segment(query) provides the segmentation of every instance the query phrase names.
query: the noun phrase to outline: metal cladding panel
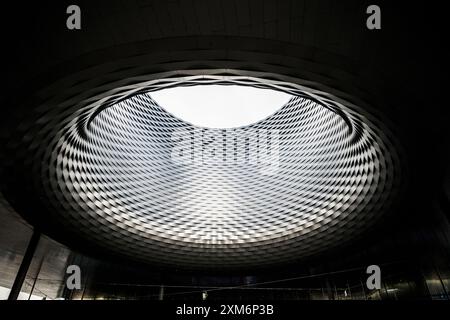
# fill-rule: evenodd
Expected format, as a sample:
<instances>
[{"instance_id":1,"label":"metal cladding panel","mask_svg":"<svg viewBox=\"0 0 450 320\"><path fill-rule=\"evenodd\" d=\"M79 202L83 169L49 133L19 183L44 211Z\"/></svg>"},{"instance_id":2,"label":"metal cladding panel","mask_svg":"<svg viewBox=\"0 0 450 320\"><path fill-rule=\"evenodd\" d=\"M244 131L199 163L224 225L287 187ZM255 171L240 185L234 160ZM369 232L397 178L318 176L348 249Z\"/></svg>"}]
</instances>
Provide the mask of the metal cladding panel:
<instances>
[{"instance_id":1,"label":"metal cladding panel","mask_svg":"<svg viewBox=\"0 0 450 320\"><path fill-rule=\"evenodd\" d=\"M196 127L173 116L157 104L151 97L151 90L145 90L107 104L97 102L74 112L59 113L58 128L48 122L37 136L47 136L50 142L44 146L44 160L40 165L40 176L45 202L56 221L66 228L101 247L127 257L159 265L223 269L272 265L300 259L349 241L372 225L384 213L398 177L394 169L398 166L396 153L378 123L361 113L332 100L297 90L287 89L294 97L277 112L263 120L248 126L232 129L212 129ZM253 82L246 79L244 84L259 87L268 85L262 79ZM236 84L240 82L220 79L211 83ZM263 150L262 139L276 149ZM182 81L171 80L171 85L187 85ZM224 140L232 137L232 147ZM189 85L203 83L194 79ZM198 146L193 141L202 141Z\"/></svg>"}]
</instances>

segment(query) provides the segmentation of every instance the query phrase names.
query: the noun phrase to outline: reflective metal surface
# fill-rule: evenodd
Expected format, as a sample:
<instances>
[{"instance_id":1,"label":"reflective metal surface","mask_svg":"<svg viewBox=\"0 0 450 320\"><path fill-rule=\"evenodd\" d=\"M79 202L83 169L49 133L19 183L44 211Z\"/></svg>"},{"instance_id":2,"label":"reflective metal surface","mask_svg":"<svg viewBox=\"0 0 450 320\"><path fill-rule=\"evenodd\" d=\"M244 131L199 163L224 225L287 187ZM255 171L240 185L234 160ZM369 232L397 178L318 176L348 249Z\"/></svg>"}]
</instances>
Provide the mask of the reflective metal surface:
<instances>
[{"instance_id":1,"label":"reflective metal surface","mask_svg":"<svg viewBox=\"0 0 450 320\"><path fill-rule=\"evenodd\" d=\"M67 228L94 243L125 256L156 264L200 268L216 268L247 267L282 263L305 257L347 241L373 224L384 211L394 191L394 184L399 177L396 151L381 129L382 124L373 121L350 106L300 90L293 90L292 85L277 83L277 88L288 88L294 97L276 113L261 121L242 128L226 130L199 128L176 118L157 105L151 97L151 92L134 95L112 105L95 103L58 122L65 124L57 133L56 128L43 127L40 132L49 132L50 146L43 151L46 156L39 179L44 181L44 192L54 218ZM271 86L269 81L246 79L247 85ZM193 77L189 85L203 83ZM226 79L215 80L213 76L209 81L225 83ZM173 84L184 85L183 81L172 80ZM228 83L241 79L237 77Z\"/></svg>"}]
</instances>

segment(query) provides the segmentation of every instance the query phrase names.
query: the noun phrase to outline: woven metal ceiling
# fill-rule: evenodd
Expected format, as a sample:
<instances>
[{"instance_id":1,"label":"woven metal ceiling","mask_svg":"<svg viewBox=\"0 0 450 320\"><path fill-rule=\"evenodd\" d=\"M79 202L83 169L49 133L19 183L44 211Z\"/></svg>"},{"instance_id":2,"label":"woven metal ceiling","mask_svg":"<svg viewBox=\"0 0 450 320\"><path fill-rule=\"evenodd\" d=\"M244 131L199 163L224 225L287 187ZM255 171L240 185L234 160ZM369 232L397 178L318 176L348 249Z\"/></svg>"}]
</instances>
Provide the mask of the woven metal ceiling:
<instances>
[{"instance_id":1,"label":"woven metal ceiling","mask_svg":"<svg viewBox=\"0 0 450 320\"><path fill-rule=\"evenodd\" d=\"M385 211L395 184L396 155L380 124L349 107L335 101L282 84L268 85L268 81L236 77L235 79L211 78L208 83L223 84L241 84L281 89L293 95L292 99L277 112L266 119L246 127L226 130L195 127L169 114L151 98L151 90L160 89L161 85L149 86L123 99L117 99L111 103L96 102L73 113L60 114L58 135L48 126L42 129L51 139L45 147L44 165L41 170L44 199L55 220L63 227L98 246L125 256L154 264L198 268L238 268L278 264L303 258L350 240L373 224ZM200 77L189 80L171 81L169 86L203 84L205 79ZM201 157L177 154L178 150L191 150L199 147ZM269 144L271 152L261 152L262 134ZM224 136L232 139L234 148L224 147ZM200 146L192 147L194 137L202 137Z\"/></svg>"}]
</instances>

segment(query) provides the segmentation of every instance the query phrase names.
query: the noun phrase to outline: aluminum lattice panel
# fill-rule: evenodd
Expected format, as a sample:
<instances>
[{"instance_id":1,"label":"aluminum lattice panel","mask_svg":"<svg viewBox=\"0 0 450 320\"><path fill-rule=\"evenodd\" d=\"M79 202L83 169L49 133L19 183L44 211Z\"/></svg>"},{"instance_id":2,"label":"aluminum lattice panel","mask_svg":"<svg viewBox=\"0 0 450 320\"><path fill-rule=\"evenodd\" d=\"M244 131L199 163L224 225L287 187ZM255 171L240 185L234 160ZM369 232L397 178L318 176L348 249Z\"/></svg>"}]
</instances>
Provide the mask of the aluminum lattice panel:
<instances>
[{"instance_id":1,"label":"aluminum lattice panel","mask_svg":"<svg viewBox=\"0 0 450 320\"><path fill-rule=\"evenodd\" d=\"M84 237L121 254L153 263L198 267L241 267L276 263L300 258L347 240L368 227L380 213L392 184L390 174L392 163L383 141L365 117L351 115L347 119L338 112L305 97L296 96L277 112L263 121L227 133L234 134L237 143L258 139L253 132L278 132L278 165L273 172L266 173L263 165L274 161L262 154L258 164L230 160L242 155L236 150L221 150L221 139L225 130L198 128L177 119L156 104L151 98L151 93L142 93L101 110L90 121L84 130L80 130L79 122L73 121L64 131L51 155L48 197L51 202L63 207L59 212L61 222ZM173 159L174 148L193 143L188 139L174 139L174 132L181 132L190 136L201 136L223 153L224 162L205 160L179 163ZM247 158L251 150L241 150Z\"/></svg>"}]
</instances>

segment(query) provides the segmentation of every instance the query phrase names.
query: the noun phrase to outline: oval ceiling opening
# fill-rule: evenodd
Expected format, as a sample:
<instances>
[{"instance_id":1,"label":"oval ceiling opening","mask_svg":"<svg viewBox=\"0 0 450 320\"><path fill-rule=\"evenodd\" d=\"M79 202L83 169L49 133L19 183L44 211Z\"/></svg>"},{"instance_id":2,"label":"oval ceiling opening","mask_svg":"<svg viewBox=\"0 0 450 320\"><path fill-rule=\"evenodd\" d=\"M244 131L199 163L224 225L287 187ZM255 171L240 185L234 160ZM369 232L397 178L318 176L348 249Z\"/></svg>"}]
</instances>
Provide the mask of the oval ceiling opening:
<instances>
[{"instance_id":1,"label":"oval ceiling opening","mask_svg":"<svg viewBox=\"0 0 450 320\"><path fill-rule=\"evenodd\" d=\"M164 109L176 117L186 122L199 127L214 128L231 128L247 126L263 120L278 111L291 99L292 95L280 91L269 89L264 89L247 86L235 85L199 85L195 86L182 86L151 92L151 97Z\"/></svg>"}]
</instances>

